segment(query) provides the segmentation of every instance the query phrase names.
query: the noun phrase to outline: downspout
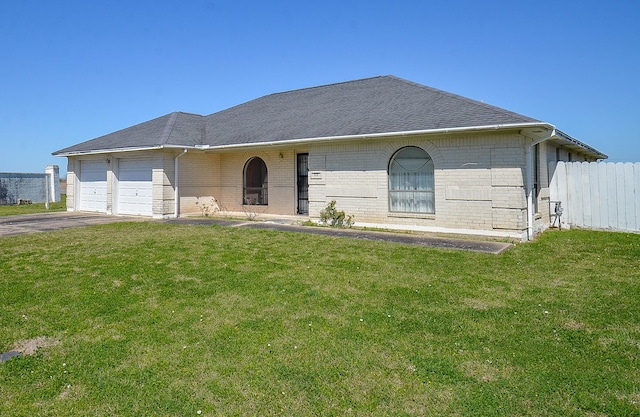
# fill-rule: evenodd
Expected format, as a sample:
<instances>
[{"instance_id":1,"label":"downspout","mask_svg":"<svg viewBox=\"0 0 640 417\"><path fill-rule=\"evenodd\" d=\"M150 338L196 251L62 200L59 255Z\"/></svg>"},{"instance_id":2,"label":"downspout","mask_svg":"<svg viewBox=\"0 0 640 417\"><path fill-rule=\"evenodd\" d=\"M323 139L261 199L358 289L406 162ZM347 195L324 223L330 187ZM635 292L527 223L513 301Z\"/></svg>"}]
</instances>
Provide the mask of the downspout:
<instances>
[{"instance_id":1,"label":"downspout","mask_svg":"<svg viewBox=\"0 0 640 417\"><path fill-rule=\"evenodd\" d=\"M179 201L179 188L178 184L179 178L179 166L178 159L189 151L185 148L182 152L174 158L174 185L175 183L174 192L175 205L174 210L174 217L177 218L179 217L180 206Z\"/></svg>"},{"instance_id":2,"label":"downspout","mask_svg":"<svg viewBox=\"0 0 640 417\"><path fill-rule=\"evenodd\" d=\"M533 233L534 219L533 206L534 191L533 188L533 177L534 171L533 162L533 149L535 146L552 138L556 135L556 129L554 127L548 136L531 143L525 146L526 169L527 202L527 240L533 240Z\"/></svg>"}]
</instances>

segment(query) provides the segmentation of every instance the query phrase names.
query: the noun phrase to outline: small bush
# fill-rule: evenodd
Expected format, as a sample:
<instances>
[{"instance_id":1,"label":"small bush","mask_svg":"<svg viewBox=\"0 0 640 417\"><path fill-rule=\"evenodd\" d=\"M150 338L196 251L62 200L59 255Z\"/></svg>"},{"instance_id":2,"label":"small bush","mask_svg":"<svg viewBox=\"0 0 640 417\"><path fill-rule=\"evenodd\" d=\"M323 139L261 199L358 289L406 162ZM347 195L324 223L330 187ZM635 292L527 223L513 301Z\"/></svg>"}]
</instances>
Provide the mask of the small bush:
<instances>
[{"instance_id":1,"label":"small bush","mask_svg":"<svg viewBox=\"0 0 640 417\"><path fill-rule=\"evenodd\" d=\"M350 215L345 215L345 211L340 211L336 209L336 201L332 200L327 206L327 207L320 212L320 220L322 224L331 226L332 227L344 227L349 228L353 226L354 220L354 216Z\"/></svg>"},{"instance_id":2,"label":"small bush","mask_svg":"<svg viewBox=\"0 0 640 417\"><path fill-rule=\"evenodd\" d=\"M211 198L210 202L208 203L201 203L197 200L195 204L198 205L204 217L209 217L214 215L221 211L220 210L218 202L215 198Z\"/></svg>"}]
</instances>

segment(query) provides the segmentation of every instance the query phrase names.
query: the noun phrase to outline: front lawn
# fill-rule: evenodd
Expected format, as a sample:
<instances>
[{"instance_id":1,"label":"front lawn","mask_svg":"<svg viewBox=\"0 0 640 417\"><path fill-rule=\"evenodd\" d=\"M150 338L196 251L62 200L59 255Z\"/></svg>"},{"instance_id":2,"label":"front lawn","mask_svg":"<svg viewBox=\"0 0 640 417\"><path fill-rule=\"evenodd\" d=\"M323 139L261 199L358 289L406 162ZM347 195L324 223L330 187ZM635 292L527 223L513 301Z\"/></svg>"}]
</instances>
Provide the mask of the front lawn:
<instances>
[{"instance_id":1,"label":"front lawn","mask_svg":"<svg viewBox=\"0 0 640 417\"><path fill-rule=\"evenodd\" d=\"M11 205L0 205L0 216L20 215L25 214L31 214L47 212L58 211L66 211L66 195L62 193L60 202L50 203L47 210L45 203L39 203L20 205L15 204Z\"/></svg>"},{"instance_id":2,"label":"front lawn","mask_svg":"<svg viewBox=\"0 0 640 417\"><path fill-rule=\"evenodd\" d=\"M0 351L38 349L0 364L0 416L246 416L263 415L328 416L442 416L640 416L640 234L577 231L547 232L532 243L518 245L500 256L313 235L227 227L170 225L147 222L123 223L0 239Z\"/></svg>"}]
</instances>

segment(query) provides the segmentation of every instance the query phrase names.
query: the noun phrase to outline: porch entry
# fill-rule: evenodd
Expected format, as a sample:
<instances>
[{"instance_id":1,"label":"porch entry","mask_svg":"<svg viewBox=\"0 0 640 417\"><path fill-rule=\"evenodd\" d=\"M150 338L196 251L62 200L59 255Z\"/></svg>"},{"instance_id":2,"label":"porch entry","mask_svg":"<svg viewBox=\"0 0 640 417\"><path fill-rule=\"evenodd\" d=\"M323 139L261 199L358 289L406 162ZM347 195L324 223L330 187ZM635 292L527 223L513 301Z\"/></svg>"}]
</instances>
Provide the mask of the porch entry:
<instances>
[{"instance_id":1,"label":"porch entry","mask_svg":"<svg viewBox=\"0 0 640 417\"><path fill-rule=\"evenodd\" d=\"M308 195L308 154L297 154L297 214L308 214L309 210Z\"/></svg>"}]
</instances>

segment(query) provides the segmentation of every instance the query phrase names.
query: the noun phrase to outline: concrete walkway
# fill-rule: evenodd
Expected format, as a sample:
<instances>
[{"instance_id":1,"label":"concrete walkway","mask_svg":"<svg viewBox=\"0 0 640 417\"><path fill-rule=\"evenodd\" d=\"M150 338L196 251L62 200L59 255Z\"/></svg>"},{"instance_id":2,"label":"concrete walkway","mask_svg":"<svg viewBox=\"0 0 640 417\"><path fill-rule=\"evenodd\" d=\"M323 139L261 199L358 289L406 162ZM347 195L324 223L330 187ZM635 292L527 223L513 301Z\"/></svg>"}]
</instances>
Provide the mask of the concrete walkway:
<instances>
[{"instance_id":1,"label":"concrete walkway","mask_svg":"<svg viewBox=\"0 0 640 417\"><path fill-rule=\"evenodd\" d=\"M421 246L465 250L487 253L500 254L514 245L508 243L491 241L436 237L431 235L419 233L397 233L382 231L305 226L290 223L290 218L276 219L261 221L251 221L231 220L212 218L181 218L162 221L175 224L204 225L217 225L233 227L246 227L250 228L305 233L329 236L345 237L378 241L382 241Z\"/></svg>"},{"instance_id":2,"label":"concrete walkway","mask_svg":"<svg viewBox=\"0 0 640 417\"><path fill-rule=\"evenodd\" d=\"M157 221L170 224L183 224L204 226L213 224L230 227L243 227L322 235L391 242L421 246L465 250L487 253L498 254L510 248L513 244L501 242L487 241L478 239L470 240L459 238L450 238L436 237L428 234L414 233L399 233L352 229L341 229L325 227L302 226L295 224L301 219L293 216L274 217L256 221L231 220L218 218L185 218L161 220L153 220L148 218L131 216L118 216L79 212L52 212L46 213L11 216L0 216L0 238L23 234L42 232L78 227L119 222L144 221Z\"/></svg>"}]
</instances>

